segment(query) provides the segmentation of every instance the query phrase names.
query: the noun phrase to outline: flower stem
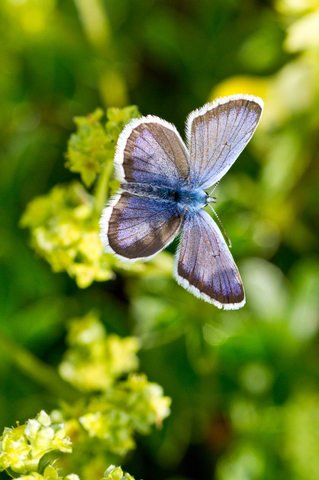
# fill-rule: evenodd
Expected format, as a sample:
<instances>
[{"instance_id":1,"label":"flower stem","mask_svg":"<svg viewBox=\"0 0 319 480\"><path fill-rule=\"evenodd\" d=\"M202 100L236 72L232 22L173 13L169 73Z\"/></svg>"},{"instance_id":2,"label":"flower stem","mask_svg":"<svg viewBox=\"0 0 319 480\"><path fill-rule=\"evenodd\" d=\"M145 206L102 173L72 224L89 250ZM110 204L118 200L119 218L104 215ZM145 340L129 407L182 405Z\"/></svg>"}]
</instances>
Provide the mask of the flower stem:
<instances>
[{"instance_id":1,"label":"flower stem","mask_svg":"<svg viewBox=\"0 0 319 480\"><path fill-rule=\"evenodd\" d=\"M30 378L51 392L56 396L58 392L60 398L68 402L72 402L76 400L78 393L75 389L61 379L54 368L44 363L29 351L23 347L10 340L2 334L0 334L0 348L1 354L7 358L9 362L13 363L18 369L26 374Z\"/></svg>"},{"instance_id":2,"label":"flower stem","mask_svg":"<svg viewBox=\"0 0 319 480\"><path fill-rule=\"evenodd\" d=\"M100 217L102 211L105 206L106 202L108 198L108 193L109 189L108 187L110 178L113 171L113 162L108 160L102 172L98 181L95 193L95 212L98 217Z\"/></svg>"}]
</instances>

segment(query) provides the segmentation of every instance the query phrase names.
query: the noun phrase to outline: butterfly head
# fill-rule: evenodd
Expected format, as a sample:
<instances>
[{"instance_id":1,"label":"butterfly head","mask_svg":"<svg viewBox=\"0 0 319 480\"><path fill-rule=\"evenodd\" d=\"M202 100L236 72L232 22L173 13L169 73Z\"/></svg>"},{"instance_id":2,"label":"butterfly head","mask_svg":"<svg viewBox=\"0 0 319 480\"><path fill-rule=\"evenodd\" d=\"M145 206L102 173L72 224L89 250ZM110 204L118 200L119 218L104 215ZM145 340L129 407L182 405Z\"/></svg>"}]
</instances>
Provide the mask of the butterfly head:
<instances>
[{"instance_id":1,"label":"butterfly head","mask_svg":"<svg viewBox=\"0 0 319 480\"><path fill-rule=\"evenodd\" d=\"M207 197L206 195L206 202L205 206L206 206L211 203L216 203L217 199L216 201L216 197L212 197L207 193L206 192Z\"/></svg>"}]
</instances>

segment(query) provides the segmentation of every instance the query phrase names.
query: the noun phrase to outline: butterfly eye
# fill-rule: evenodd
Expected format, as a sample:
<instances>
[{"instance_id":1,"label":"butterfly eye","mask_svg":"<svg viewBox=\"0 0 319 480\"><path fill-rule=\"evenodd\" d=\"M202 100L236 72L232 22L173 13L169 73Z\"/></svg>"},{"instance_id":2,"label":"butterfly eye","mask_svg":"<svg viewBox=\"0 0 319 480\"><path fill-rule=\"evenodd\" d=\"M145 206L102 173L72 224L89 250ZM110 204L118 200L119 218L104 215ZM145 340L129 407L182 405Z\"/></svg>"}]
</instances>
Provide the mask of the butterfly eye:
<instances>
[{"instance_id":1,"label":"butterfly eye","mask_svg":"<svg viewBox=\"0 0 319 480\"><path fill-rule=\"evenodd\" d=\"M216 203L216 197L210 197L210 195L206 192L205 191L206 196L205 201L205 206L206 206L211 203Z\"/></svg>"},{"instance_id":2,"label":"butterfly eye","mask_svg":"<svg viewBox=\"0 0 319 480\"><path fill-rule=\"evenodd\" d=\"M180 196L178 192L176 191L173 192L173 197L175 201L178 201L180 198Z\"/></svg>"},{"instance_id":3,"label":"butterfly eye","mask_svg":"<svg viewBox=\"0 0 319 480\"><path fill-rule=\"evenodd\" d=\"M216 203L216 197L209 197L211 196L207 193L206 192L207 197L206 195L206 202L205 206L206 206L211 203Z\"/></svg>"}]
</instances>

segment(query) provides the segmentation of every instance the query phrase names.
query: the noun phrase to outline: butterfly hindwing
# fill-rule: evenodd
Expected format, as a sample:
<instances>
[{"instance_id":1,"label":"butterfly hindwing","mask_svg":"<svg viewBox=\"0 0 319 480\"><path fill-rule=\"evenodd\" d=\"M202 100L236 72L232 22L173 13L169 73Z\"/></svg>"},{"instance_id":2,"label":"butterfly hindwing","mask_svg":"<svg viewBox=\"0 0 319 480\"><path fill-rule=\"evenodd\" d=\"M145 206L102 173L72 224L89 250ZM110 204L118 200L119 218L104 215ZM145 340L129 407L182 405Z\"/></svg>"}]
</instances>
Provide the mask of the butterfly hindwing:
<instances>
[{"instance_id":1,"label":"butterfly hindwing","mask_svg":"<svg viewBox=\"0 0 319 480\"><path fill-rule=\"evenodd\" d=\"M190 113L188 117L186 130L190 152L190 182L195 186L200 186L205 189L211 186L221 179L230 168L249 141L255 130L261 117L263 108L263 102L260 98L248 95L235 95L225 98L221 98L210 104L206 104L201 108Z\"/></svg>"},{"instance_id":2,"label":"butterfly hindwing","mask_svg":"<svg viewBox=\"0 0 319 480\"><path fill-rule=\"evenodd\" d=\"M220 308L231 309L237 309L243 306L245 302L245 297L243 285L238 270L230 252L216 224L207 212L201 210L190 216L185 219L180 245L175 272L175 276L178 283L198 297L215 305Z\"/></svg>"},{"instance_id":3,"label":"butterfly hindwing","mask_svg":"<svg viewBox=\"0 0 319 480\"><path fill-rule=\"evenodd\" d=\"M144 198L132 195L127 192L121 192L112 199L109 205L104 211L100 222L101 230L100 237L106 251L114 254L118 257L126 261L132 261L149 259L168 245L180 231L182 219L175 207L148 198Z\"/></svg>"}]
</instances>

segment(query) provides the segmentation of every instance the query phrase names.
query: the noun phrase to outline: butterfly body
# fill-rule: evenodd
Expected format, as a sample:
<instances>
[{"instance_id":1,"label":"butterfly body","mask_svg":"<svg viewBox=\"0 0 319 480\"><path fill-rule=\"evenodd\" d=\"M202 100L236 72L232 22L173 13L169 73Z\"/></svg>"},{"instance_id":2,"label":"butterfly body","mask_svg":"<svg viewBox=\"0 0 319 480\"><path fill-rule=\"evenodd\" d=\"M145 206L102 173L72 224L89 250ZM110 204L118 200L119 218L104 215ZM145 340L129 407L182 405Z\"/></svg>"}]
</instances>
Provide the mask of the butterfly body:
<instances>
[{"instance_id":1,"label":"butterfly body","mask_svg":"<svg viewBox=\"0 0 319 480\"><path fill-rule=\"evenodd\" d=\"M182 234L177 254L174 274L178 283L200 298L223 309L238 309L245 304L244 288L237 268L219 228L203 207L216 200L206 193L205 189L215 184L224 176L253 135L262 114L263 102L260 98L247 95L234 95L216 101L192 112L188 117L186 126L187 148L174 126L159 117L149 116L136 119L126 126L119 138L114 162L118 179L121 183L119 192L112 198L103 212L101 220L101 240L106 250L124 261L149 260L171 242L177 235Z\"/></svg>"},{"instance_id":2,"label":"butterfly body","mask_svg":"<svg viewBox=\"0 0 319 480\"><path fill-rule=\"evenodd\" d=\"M128 192L135 196L154 200L163 203L169 204L175 208L177 213L184 215L199 210L212 201L208 194L203 190L199 188L195 189L190 185L179 186L161 185L132 182L130 183L122 183L120 186L122 191Z\"/></svg>"}]
</instances>

